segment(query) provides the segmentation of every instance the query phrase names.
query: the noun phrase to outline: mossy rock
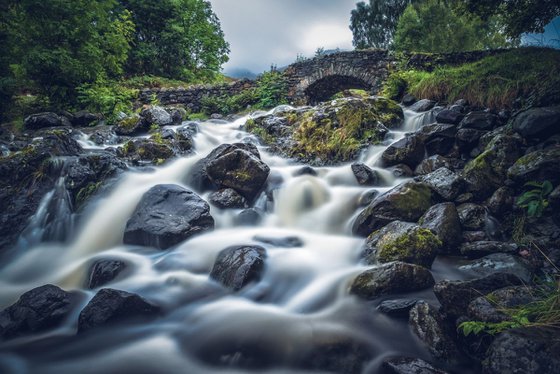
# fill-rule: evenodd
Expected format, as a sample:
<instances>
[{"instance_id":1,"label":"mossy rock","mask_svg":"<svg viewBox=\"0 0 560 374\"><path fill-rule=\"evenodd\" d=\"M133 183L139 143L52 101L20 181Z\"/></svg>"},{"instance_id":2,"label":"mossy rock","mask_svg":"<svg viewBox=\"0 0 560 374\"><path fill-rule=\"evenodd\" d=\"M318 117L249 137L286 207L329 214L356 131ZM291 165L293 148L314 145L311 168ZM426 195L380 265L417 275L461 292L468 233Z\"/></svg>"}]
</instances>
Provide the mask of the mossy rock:
<instances>
[{"instance_id":1,"label":"mossy rock","mask_svg":"<svg viewBox=\"0 0 560 374\"><path fill-rule=\"evenodd\" d=\"M539 150L528 154L518 159L513 166L510 167L508 171L508 177L518 182L526 182L534 180L539 181L543 181L548 180L554 183L560 182L560 145L543 150Z\"/></svg>"},{"instance_id":2,"label":"mossy rock","mask_svg":"<svg viewBox=\"0 0 560 374\"><path fill-rule=\"evenodd\" d=\"M121 120L114 126L114 130L117 135L127 136L136 135L147 132L149 129L149 123L143 120L138 114L134 114Z\"/></svg>"}]
</instances>

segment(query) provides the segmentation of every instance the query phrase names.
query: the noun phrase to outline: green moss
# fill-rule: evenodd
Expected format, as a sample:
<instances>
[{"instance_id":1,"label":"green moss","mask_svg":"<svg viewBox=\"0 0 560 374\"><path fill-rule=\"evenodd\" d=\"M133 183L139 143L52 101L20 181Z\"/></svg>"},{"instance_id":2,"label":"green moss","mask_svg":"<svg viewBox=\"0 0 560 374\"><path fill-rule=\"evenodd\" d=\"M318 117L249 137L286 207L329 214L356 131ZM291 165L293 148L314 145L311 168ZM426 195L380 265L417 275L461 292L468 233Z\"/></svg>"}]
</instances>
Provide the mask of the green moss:
<instances>
[{"instance_id":1,"label":"green moss","mask_svg":"<svg viewBox=\"0 0 560 374\"><path fill-rule=\"evenodd\" d=\"M192 113L187 115L188 120L193 120L191 121L197 120L204 121L208 119L209 118L207 114L205 113L200 112L198 113Z\"/></svg>"},{"instance_id":2,"label":"green moss","mask_svg":"<svg viewBox=\"0 0 560 374\"><path fill-rule=\"evenodd\" d=\"M420 214L430 208L432 201L432 193L429 187L422 184L414 184L406 186L405 190L398 194L393 201L393 204L398 211L409 214L414 215L420 212Z\"/></svg>"},{"instance_id":3,"label":"green moss","mask_svg":"<svg viewBox=\"0 0 560 374\"><path fill-rule=\"evenodd\" d=\"M394 261L402 261L429 266L435 255L437 250L442 244L441 240L428 229L420 228L416 228L391 240L386 241L381 244L378 250L378 261L384 263Z\"/></svg>"},{"instance_id":4,"label":"green moss","mask_svg":"<svg viewBox=\"0 0 560 374\"><path fill-rule=\"evenodd\" d=\"M468 162L464 169L464 173L481 172L491 169L491 163L490 159L492 155L490 150L486 150L474 159Z\"/></svg>"},{"instance_id":5,"label":"green moss","mask_svg":"<svg viewBox=\"0 0 560 374\"><path fill-rule=\"evenodd\" d=\"M76 199L76 205L78 208L82 206L99 188L101 186L101 182L90 182L87 186L79 190L79 191L76 196L75 201Z\"/></svg>"},{"instance_id":6,"label":"green moss","mask_svg":"<svg viewBox=\"0 0 560 374\"><path fill-rule=\"evenodd\" d=\"M125 118L120 121L119 120L118 126L125 129L131 130L136 127L140 120L141 120L140 117L136 116L133 115Z\"/></svg>"}]
</instances>

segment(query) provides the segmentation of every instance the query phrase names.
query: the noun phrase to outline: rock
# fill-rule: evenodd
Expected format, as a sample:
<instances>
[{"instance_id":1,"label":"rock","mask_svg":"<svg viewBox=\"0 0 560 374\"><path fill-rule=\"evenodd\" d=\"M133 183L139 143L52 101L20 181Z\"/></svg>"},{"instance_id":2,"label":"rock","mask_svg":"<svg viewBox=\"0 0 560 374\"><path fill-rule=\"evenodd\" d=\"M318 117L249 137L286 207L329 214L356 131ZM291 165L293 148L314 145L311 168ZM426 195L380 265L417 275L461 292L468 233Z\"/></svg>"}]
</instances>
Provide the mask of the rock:
<instances>
[{"instance_id":1,"label":"rock","mask_svg":"<svg viewBox=\"0 0 560 374\"><path fill-rule=\"evenodd\" d=\"M519 249L517 244L511 243L507 243L495 241L474 241L476 242L464 243L460 246L460 250L461 254L469 258L478 258L482 257L486 255L497 253L507 253L514 254L518 253Z\"/></svg>"},{"instance_id":2,"label":"rock","mask_svg":"<svg viewBox=\"0 0 560 374\"><path fill-rule=\"evenodd\" d=\"M390 145L382 154L381 159L384 166L392 166L403 163L412 168L416 167L416 165L422 161L425 153L424 144L419 136L410 135Z\"/></svg>"},{"instance_id":3,"label":"rock","mask_svg":"<svg viewBox=\"0 0 560 374\"><path fill-rule=\"evenodd\" d=\"M318 174L316 170L310 166L308 166L306 165L294 172L293 175L294 177L299 176L306 175L317 176Z\"/></svg>"},{"instance_id":4,"label":"rock","mask_svg":"<svg viewBox=\"0 0 560 374\"><path fill-rule=\"evenodd\" d=\"M358 201L358 206L363 207L368 206L378 195L379 197L379 192L376 190L368 190L361 195ZM559 202L560 204L560 200L559 198Z\"/></svg>"},{"instance_id":5,"label":"rock","mask_svg":"<svg viewBox=\"0 0 560 374\"><path fill-rule=\"evenodd\" d=\"M409 178L413 176L414 174L413 170L407 165L403 164L398 164L390 168L387 169L390 170L394 177L399 178Z\"/></svg>"},{"instance_id":6,"label":"rock","mask_svg":"<svg viewBox=\"0 0 560 374\"><path fill-rule=\"evenodd\" d=\"M457 125L464 119L465 115L460 112L460 111L448 109L444 109L436 115L436 121L439 123L443 123L448 124Z\"/></svg>"},{"instance_id":7,"label":"rock","mask_svg":"<svg viewBox=\"0 0 560 374\"><path fill-rule=\"evenodd\" d=\"M514 192L511 188L507 187L501 187L496 190L490 198L487 204L489 209L492 214L497 216L501 216L505 213L511 211L513 207L514 197Z\"/></svg>"},{"instance_id":8,"label":"rock","mask_svg":"<svg viewBox=\"0 0 560 374\"><path fill-rule=\"evenodd\" d=\"M420 177L419 180L430 187L434 191L445 200L452 201L462 192L463 186L463 181L461 177L444 166L427 175Z\"/></svg>"},{"instance_id":9,"label":"rock","mask_svg":"<svg viewBox=\"0 0 560 374\"><path fill-rule=\"evenodd\" d=\"M30 115L24 119L24 128L31 130L36 130L44 128L54 127L58 127L71 126L70 122L67 118L63 117L51 112L44 112Z\"/></svg>"},{"instance_id":10,"label":"rock","mask_svg":"<svg viewBox=\"0 0 560 374\"><path fill-rule=\"evenodd\" d=\"M156 185L144 194L127 224L124 234L124 244L151 246L161 249L166 249L179 243L194 235L214 229L214 221L209 212L209 205L193 192L177 185Z\"/></svg>"},{"instance_id":11,"label":"rock","mask_svg":"<svg viewBox=\"0 0 560 374\"><path fill-rule=\"evenodd\" d=\"M407 109L417 112L423 112L427 111L431 109L435 106L436 102L431 100L426 99L422 99L409 106Z\"/></svg>"},{"instance_id":12,"label":"rock","mask_svg":"<svg viewBox=\"0 0 560 374\"><path fill-rule=\"evenodd\" d=\"M393 221L381 229L374 232L367 239L364 252L364 256L366 263L371 264L398 261L419 265L430 268L438 252L442 242L429 230L418 226L412 223L397 221Z\"/></svg>"},{"instance_id":13,"label":"rock","mask_svg":"<svg viewBox=\"0 0 560 374\"><path fill-rule=\"evenodd\" d=\"M441 203L433 206L420 218L419 223L421 227L431 230L439 239L442 243L440 249L440 253L449 254L457 254L462 235L462 231L460 219L455 206L453 203Z\"/></svg>"},{"instance_id":14,"label":"rock","mask_svg":"<svg viewBox=\"0 0 560 374\"><path fill-rule=\"evenodd\" d=\"M87 283L87 288L94 289L103 286L112 281L124 270L126 269L126 263L122 261L118 260L99 260L94 263L91 267L89 273L89 279Z\"/></svg>"},{"instance_id":15,"label":"rock","mask_svg":"<svg viewBox=\"0 0 560 374\"><path fill-rule=\"evenodd\" d=\"M75 297L71 294L53 285L44 285L24 293L17 302L0 312L0 336L4 339L11 339L24 335L44 331L59 326L71 313L74 305Z\"/></svg>"},{"instance_id":16,"label":"rock","mask_svg":"<svg viewBox=\"0 0 560 374\"><path fill-rule=\"evenodd\" d=\"M541 181L549 180L554 184L560 182L560 146L556 146L543 150L539 150L528 154L520 158L511 166L507 172L507 176L511 179L519 183L524 183L530 181Z\"/></svg>"},{"instance_id":17,"label":"rock","mask_svg":"<svg viewBox=\"0 0 560 374\"><path fill-rule=\"evenodd\" d=\"M495 323L511 320L510 316L502 311L519 306L528 304L535 301L534 290L526 286L515 286L513 287L506 287L492 292L487 295L476 298L469 304L467 314L470 319L476 321Z\"/></svg>"},{"instance_id":18,"label":"rock","mask_svg":"<svg viewBox=\"0 0 560 374\"><path fill-rule=\"evenodd\" d=\"M437 369L427 362L417 358L401 357L385 359L382 366L388 373L395 374L449 374L443 370Z\"/></svg>"},{"instance_id":19,"label":"rock","mask_svg":"<svg viewBox=\"0 0 560 374\"><path fill-rule=\"evenodd\" d=\"M513 330L508 330L500 334L491 345L487 353L487 359L483 361L483 373L488 374L514 373L533 374L550 374L557 373L560 366L560 343L557 329L548 327L527 327Z\"/></svg>"},{"instance_id":20,"label":"rock","mask_svg":"<svg viewBox=\"0 0 560 374\"><path fill-rule=\"evenodd\" d=\"M380 304L377 308L379 311L392 317L399 318L408 318L410 309L420 300L417 299L396 299L392 300L386 300L380 303Z\"/></svg>"},{"instance_id":21,"label":"rock","mask_svg":"<svg viewBox=\"0 0 560 374\"><path fill-rule=\"evenodd\" d=\"M254 208L250 208L252 209L247 209L240 212L235 218L235 224L241 226L254 226L258 224L262 221L263 217L261 212Z\"/></svg>"},{"instance_id":22,"label":"rock","mask_svg":"<svg viewBox=\"0 0 560 374\"><path fill-rule=\"evenodd\" d=\"M153 106L143 110L140 115L149 126L153 124L161 127L171 125L173 124L173 119L170 113L167 112L164 108L157 106Z\"/></svg>"},{"instance_id":23,"label":"rock","mask_svg":"<svg viewBox=\"0 0 560 374\"><path fill-rule=\"evenodd\" d=\"M448 362L457 362L460 357L460 353L455 341L455 335L454 328L448 324L438 310L434 307L423 301L419 301L410 311L409 323L415 335L427 345L429 352L436 358Z\"/></svg>"},{"instance_id":24,"label":"rock","mask_svg":"<svg viewBox=\"0 0 560 374\"><path fill-rule=\"evenodd\" d=\"M92 126L96 124L103 119L102 115L88 112L88 111L83 110L77 112L72 115L71 124L78 127Z\"/></svg>"},{"instance_id":25,"label":"rock","mask_svg":"<svg viewBox=\"0 0 560 374\"><path fill-rule=\"evenodd\" d=\"M281 238L273 237L267 237L259 235L253 237L253 240L276 247L283 248L292 248L301 247L305 244L301 239L295 236L279 237Z\"/></svg>"},{"instance_id":26,"label":"rock","mask_svg":"<svg viewBox=\"0 0 560 374\"><path fill-rule=\"evenodd\" d=\"M78 321L78 333L82 333L89 330L105 325L127 320L136 319L144 320L147 318L156 316L161 309L138 295L120 290L106 288L98 291L97 293L80 313Z\"/></svg>"},{"instance_id":27,"label":"rock","mask_svg":"<svg viewBox=\"0 0 560 374\"><path fill-rule=\"evenodd\" d=\"M377 184L379 179L377 173L366 165L362 163L355 163L350 166L354 174L359 185L373 186Z\"/></svg>"},{"instance_id":28,"label":"rock","mask_svg":"<svg viewBox=\"0 0 560 374\"><path fill-rule=\"evenodd\" d=\"M402 104L407 107L413 104L417 101L416 97L410 94L405 94L402 99Z\"/></svg>"},{"instance_id":29,"label":"rock","mask_svg":"<svg viewBox=\"0 0 560 374\"><path fill-rule=\"evenodd\" d=\"M471 201L475 198L474 197L473 193L468 192L466 193L461 194L456 198L455 203L460 204L466 203Z\"/></svg>"},{"instance_id":30,"label":"rock","mask_svg":"<svg viewBox=\"0 0 560 374\"><path fill-rule=\"evenodd\" d=\"M550 205L553 209L557 209L560 208L560 185L558 185L550 194L548 197L548 200Z\"/></svg>"},{"instance_id":31,"label":"rock","mask_svg":"<svg viewBox=\"0 0 560 374\"><path fill-rule=\"evenodd\" d=\"M544 138L560 132L560 106L551 107L532 108L518 114L513 121L513 130L517 132L522 136L526 138Z\"/></svg>"},{"instance_id":32,"label":"rock","mask_svg":"<svg viewBox=\"0 0 560 374\"><path fill-rule=\"evenodd\" d=\"M494 129L498 121L497 115L491 113L485 112L469 112L460 123L460 128L469 128L479 130L486 130L486 131Z\"/></svg>"},{"instance_id":33,"label":"rock","mask_svg":"<svg viewBox=\"0 0 560 374\"><path fill-rule=\"evenodd\" d=\"M450 169L452 164L445 158L441 156L436 154L425 159L417 166L414 172L415 175L425 175L433 172L440 168L444 167Z\"/></svg>"},{"instance_id":34,"label":"rock","mask_svg":"<svg viewBox=\"0 0 560 374\"><path fill-rule=\"evenodd\" d=\"M138 114L134 114L121 120L113 127L114 132L118 135L123 136L133 136L145 133L149 130L149 123L145 122Z\"/></svg>"},{"instance_id":35,"label":"rock","mask_svg":"<svg viewBox=\"0 0 560 374\"><path fill-rule=\"evenodd\" d=\"M233 189L227 188L211 193L208 198L209 202L215 206L221 209L237 209L248 208L247 200Z\"/></svg>"},{"instance_id":36,"label":"rock","mask_svg":"<svg viewBox=\"0 0 560 374\"><path fill-rule=\"evenodd\" d=\"M360 213L353 224L352 233L363 236L367 236L374 231L395 220L400 220L410 222L415 222L430 208L433 202L432 197L432 192L428 186L424 184L415 182L406 182L395 187L384 194L379 196L365 209Z\"/></svg>"},{"instance_id":37,"label":"rock","mask_svg":"<svg viewBox=\"0 0 560 374\"><path fill-rule=\"evenodd\" d=\"M456 142L459 149L462 153L466 154L472 150L478 143L480 139L487 132L474 129L466 128L461 128L457 130L456 138Z\"/></svg>"},{"instance_id":38,"label":"rock","mask_svg":"<svg viewBox=\"0 0 560 374\"><path fill-rule=\"evenodd\" d=\"M485 225L487 215L486 210L483 206L471 203L466 203L458 206L457 209L461 223L463 229L468 230L474 230L483 229Z\"/></svg>"},{"instance_id":39,"label":"rock","mask_svg":"<svg viewBox=\"0 0 560 374\"><path fill-rule=\"evenodd\" d=\"M143 139L136 139L128 141L123 147L119 147L117 153L118 156L124 158L133 163L137 164L143 161L156 164L160 164L169 159L175 156L175 154L170 146L170 142L164 141L156 141L149 139L141 138Z\"/></svg>"},{"instance_id":40,"label":"rock","mask_svg":"<svg viewBox=\"0 0 560 374\"><path fill-rule=\"evenodd\" d=\"M230 289L237 291L244 287L249 283L259 281L264 271L266 254L265 249L259 246L232 246L221 251L218 255L210 274L210 277Z\"/></svg>"},{"instance_id":41,"label":"rock","mask_svg":"<svg viewBox=\"0 0 560 374\"><path fill-rule=\"evenodd\" d=\"M366 271L360 274L355 278L350 287L350 293L364 299L374 299L380 296L401 293L417 291L430 287L434 284L434 280L430 272L423 267L416 265L399 262L391 262Z\"/></svg>"},{"instance_id":42,"label":"rock","mask_svg":"<svg viewBox=\"0 0 560 374\"><path fill-rule=\"evenodd\" d=\"M177 125L180 124L187 119L188 115L187 111L183 108L179 107L180 108L173 108L170 113L172 118L173 123Z\"/></svg>"},{"instance_id":43,"label":"rock","mask_svg":"<svg viewBox=\"0 0 560 374\"><path fill-rule=\"evenodd\" d=\"M506 273L495 273L482 278L466 281L456 281L444 280L436 283L434 287L434 293L441 304L444 311L451 316L456 317L466 314L468 306L473 300L481 295L487 294L498 289L510 286L517 286L523 283L521 279L514 274Z\"/></svg>"},{"instance_id":44,"label":"rock","mask_svg":"<svg viewBox=\"0 0 560 374\"><path fill-rule=\"evenodd\" d=\"M441 155L447 154L454 146L457 132L457 128L455 125L434 123L434 124L425 125L421 129L417 131L417 134L423 138L428 155L440 154Z\"/></svg>"},{"instance_id":45,"label":"rock","mask_svg":"<svg viewBox=\"0 0 560 374\"><path fill-rule=\"evenodd\" d=\"M492 254L458 267L459 270L469 275L479 277L485 277L497 273L507 273L515 275L521 279L525 283L530 283L532 279L532 272L526 264L522 261L520 257L509 254L501 253L495 253L497 254Z\"/></svg>"}]
</instances>

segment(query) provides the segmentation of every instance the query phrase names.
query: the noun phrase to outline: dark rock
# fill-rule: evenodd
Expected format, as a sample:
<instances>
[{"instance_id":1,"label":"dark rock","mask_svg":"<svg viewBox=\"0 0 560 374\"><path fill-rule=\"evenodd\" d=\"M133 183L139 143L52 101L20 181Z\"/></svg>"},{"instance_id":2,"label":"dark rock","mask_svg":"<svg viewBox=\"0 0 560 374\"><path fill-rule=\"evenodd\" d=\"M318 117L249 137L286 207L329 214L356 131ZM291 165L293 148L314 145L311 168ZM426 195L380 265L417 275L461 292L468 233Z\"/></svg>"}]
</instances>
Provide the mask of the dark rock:
<instances>
[{"instance_id":1,"label":"dark rock","mask_svg":"<svg viewBox=\"0 0 560 374\"><path fill-rule=\"evenodd\" d=\"M423 99L416 102L407 108L408 109L417 112L423 112L427 111L431 109L435 106L436 102L431 100L425 99Z\"/></svg>"},{"instance_id":2,"label":"dark rock","mask_svg":"<svg viewBox=\"0 0 560 374\"><path fill-rule=\"evenodd\" d=\"M304 166L293 173L293 176L298 176L307 175L316 176L318 175L317 171L310 166L306 166L308 165Z\"/></svg>"},{"instance_id":3,"label":"dark rock","mask_svg":"<svg viewBox=\"0 0 560 374\"><path fill-rule=\"evenodd\" d=\"M247 208L248 206L247 200L233 189L227 188L211 193L208 198L209 202L215 206L221 209L238 209Z\"/></svg>"},{"instance_id":4,"label":"dark rock","mask_svg":"<svg viewBox=\"0 0 560 374\"><path fill-rule=\"evenodd\" d=\"M419 180L428 186L440 196L447 201L452 201L462 192L463 186L463 181L461 177L447 168L443 167L427 175L420 177Z\"/></svg>"},{"instance_id":5,"label":"dark rock","mask_svg":"<svg viewBox=\"0 0 560 374\"><path fill-rule=\"evenodd\" d=\"M72 310L74 302L74 297L69 293L53 285L45 285L27 292L23 294L17 302L0 312L0 336L4 339L9 339L28 334L35 333L56 327L62 323L70 314Z\"/></svg>"},{"instance_id":6,"label":"dark rock","mask_svg":"<svg viewBox=\"0 0 560 374\"><path fill-rule=\"evenodd\" d=\"M465 117L460 123L460 128L468 128L480 130L492 130L496 126L498 118L495 114L490 113L486 112L469 112Z\"/></svg>"},{"instance_id":7,"label":"dark rock","mask_svg":"<svg viewBox=\"0 0 560 374\"><path fill-rule=\"evenodd\" d=\"M352 283L350 287L350 293L365 299L374 299L380 296L398 293L403 293L421 290L430 287L434 284L434 280L430 272L423 267L416 265L399 262L391 262L366 271L358 275Z\"/></svg>"},{"instance_id":8,"label":"dark rock","mask_svg":"<svg viewBox=\"0 0 560 374\"><path fill-rule=\"evenodd\" d=\"M474 198L474 197L473 193L468 192L466 193L460 194L455 200L455 201L457 204L461 204L469 202L473 200Z\"/></svg>"},{"instance_id":9,"label":"dark rock","mask_svg":"<svg viewBox=\"0 0 560 374\"><path fill-rule=\"evenodd\" d=\"M550 194L548 197L548 200L550 205L553 209L557 209L560 208L560 185L558 185Z\"/></svg>"},{"instance_id":10,"label":"dark rock","mask_svg":"<svg viewBox=\"0 0 560 374\"><path fill-rule=\"evenodd\" d=\"M524 183L528 181L541 181L548 180L554 183L560 182L560 146L554 146L544 150L539 150L528 154L520 158L511 166L507 172L507 176L511 179L519 183Z\"/></svg>"},{"instance_id":11,"label":"dark rock","mask_svg":"<svg viewBox=\"0 0 560 374\"><path fill-rule=\"evenodd\" d=\"M394 358L385 359L383 363L383 367L389 374L449 374L443 370L437 369L427 362L417 358L399 357Z\"/></svg>"},{"instance_id":12,"label":"dark rock","mask_svg":"<svg viewBox=\"0 0 560 374\"><path fill-rule=\"evenodd\" d=\"M78 323L78 333L80 333L105 325L127 320L136 319L144 320L147 318L155 316L159 313L160 308L138 295L123 291L106 288L100 290L92 299L80 313Z\"/></svg>"},{"instance_id":13,"label":"dark rock","mask_svg":"<svg viewBox=\"0 0 560 374\"><path fill-rule=\"evenodd\" d=\"M174 124L180 124L185 120L186 120L188 116L187 111L183 108L173 108L170 113Z\"/></svg>"},{"instance_id":14,"label":"dark rock","mask_svg":"<svg viewBox=\"0 0 560 374\"><path fill-rule=\"evenodd\" d=\"M436 121L439 123L443 123L457 125L462 121L465 116L465 115L460 112L460 111L448 109L444 109L436 115Z\"/></svg>"},{"instance_id":15,"label":"dark rock","mask_svg":"<svg viewBox=\"0 0 560 374\"><path fill-rule=\"evenodd\" d=\"M455 331L444 319L444 318L436 308L423 301L419 301L410 311L409 323L415 335L419 337L427 346L431 354L438 359L449 362L457 362L460 357L460 353L455 341Z\"/></svg>"},{"instance_id":16,"label":"dark rock","mask_svg":"<svg viewBox=\"0 0 560 374\"><path fill-rule=\"evenodd\" d=\"M484 277L498 273L507 273L515 275L527 284L531 282L532 278L532 272L528 266L522 261L520 257L509 254L501 253L492 254L466 264L459 266L459 270L469 275L479 277Z\"/></svg>"},{"instance_id":17,"label":"dark rock","mask_svg":"<svg viewBox=\"0 0 560 374\"><path fill-rule=\"evenodd\" d=\"M483 206L471 203L466 203L458 206L457 209L461 223L462 227L466 230L474 230L483 229L485 225L486 219L486 210Z\"/></svg>"},{"instance_id":18,"label":"dark rock","mask_svg":"<svg viewBox=\"0 0 560 374\"><path fill-rule=\"evenodd\" d=\"M31 130L36 130L44 128L55 127L71 126L70 121L66 117L60 116L54 113L50 112L44 112L30 115L24 119L24 128Z\"/></svg>"},{"instance_id":19,"label":"dark rock","mask_svg":"<svg viewBox=\"0 0 560 374\"><path fill-rule=\"evenodd\" d=\"M427 155L447 155L452 149L455 143L455 138L448 138L438 137L425 143L425 147Z\"/></svg>"},{"instance_id":20,"label":"dark rock","mask_svg":"<svg viewBox=\"0 0 560 374\"><path fill-rule=\"evenodd\" d=\"M305 244L301 239L295 236L282 237L276 238L278 237L267 237L259 235L253 237L253 240L276 247L285 248L292 248L301 247Z\"/></svg>"},{"instance_id":21,"label":"dark rock","mask_svg":"<svg viewBox=\"0 0 560 374\"><path fill-rule=\"evenodd\" d=\"M513 207L514 197L514 192L511 188L507 187L501 187L496 190L489 200L487 205L491 213L497 216L500 216L507 212L511 211Z\"/></svg>"},{"instance_id":22,"label":"dark rock","mask_svg":"<svg viewBox=\"0 0 560 374\"><path fill-rule=\"evenodd\" d=\"M368 206L378 195L379 197L379 192L376 190L371 190L364 192L360 197L357 204L361 207Z\"/></svg>"},{"instance_id":23,"label":"dark rock","mask_svg":"<svg viewBox=\"0 0 560 374\"><path fill-rule=\"evenodd\" d=\"M377 308L379 311L392 317L401 318L408 318L409 312L419 300L417 299L396 299L392 300L386 300L380 303L380 304Z\"/></svg>"},{"instance_id":24,"label":"dark rock","mask_svg":"<svg viewBox=\"0 0 560 374\"><path fill-rule=\"evenodd\" d=\"M266 254L265 249L259 246L232 246L221 251L218 255L211 272L210 277L230 289L237 291L244 287L249 283L259 281L264 271Z\"/></svg>"},{"instance_id":25,"label":"dark rock","mask_svg":"<svg viewBox=\"0 0 560 374\"><path fill-rule=\"evenodd\" d=\"M484 295L501 288L520 285L524 282L518 276L508 273L496 273L485 277L467 281L454 281L444 280L436 283L434 287L434 293L441 304L444 312L452 316L457 317L466 314L469 303L481 295Z\"/></svg>"},{"instance_id":26,"label":"dark rock","mask_svg":"<svg viewBox=\"0 0 560 374\"><path fill-rule=\"evenodd\" d=\"M434 123L430 124L424 126L415 133L425 141L432 140L438 138L443 138L454 139L458 131L456 126L447 124Z\"/></svg>"},{"instance_id":27,"label":"dark rock","mask_svg":"<svg viewBox=\"0 0 560 374\"><path fill-rule=\"evenodd\" d=\"M133 163L137 163L144 161L158 164L175 156L175 155L168 141L161 142L143 138L144 139L137 139L128 141L124 146L118 148L117 155L128 160Z\"/></svg>"},{"instance_id":28,"label":"dark rock","mask_svg":"<svg viewBox=\"0 0 560 374\"><path fill-rule=\"evenodd\" d=\"M419 136L410 135L390 145L382 154L381 159L385 166L392 166L403 163L412 168L416 167L416 165L422 161L425 153L424 143Z\"/></svg>"},{"instance_id":29,"label":"dark rock","mask_svg":"<svg viewBox=\"0 0 560 374\"><path fill-rule=\"evenodd\" d=\"M490 240L484 231L463 231L462 238L463 241L469 243L480 241L483 241Z\"/></svg>"},{"instance_id":30,"label":"dark rock","mask_svg":"<svg viewBox=\"0 0 560 374\"><path fill-rule=\"evenodd\" d=\"M506 287L492 292L485 296L478 297L469 304L467 315L471 320L484 322L497 323L511 320L511 316L505 313L504 310L531 303L535 301L534 290L525 286L518 286L514 287Z\"/></svg>"},{"instance_id":31,"label":"dark rock","mask_svg":"<svg viewBox=\"0 0 560 374\"><path fill-rule=\"evenodd\" d=\"M442 245L440 249L440 253L451 254L457 254L462 235L462 231L460 219L455 206L453 203L441 203L433 206L420 218L419 222L422 228L426 228L434 232L441 241Z\"/></svg>"},{"instance_id":32,"label":"dark rock","mask_svg":"<svg viewBox=\"0 0 560 374\"><path fill-rule=\"evenodd\" d=\"M164 108L158 106L154 106L143 110L140 115L148 125L148 126L153 124L161 127L171 125L173 124L173 120L171 114L167 112Z\"/></svg>"},{"instance_id":33,"label":"dark rock","mask_svg":"<svg viewBox=\"0 0 560 374\"><path fill-rule=\"evenodd\" d=\"M445 158L439 155L433 155L423 160L416 168L414 172L415 175L425 175L433 172L440 168L444 167L450 169L452 164Z\"/></svg>"},{"instance_id":34,"label":"dark rock","mask_svg":"<svg viewBox=\"0 0 560 374\"><path fill-rule=\"evenodd\" d=\"M557 329L548 327L527 327L518 329L505 331L498 336L490 347L487 353L487 359L483 361L483 373L488 374L514 373L535 374L550 374L557 373L560 366L560 343Z\"/></svg>"},{"instance_id":35,"label":"dark rock","mask_svg":"<svg viewBox=\"0 0 560 374\"><path fill-rule=\"evenodd\" d=\"M419 265L430 268L441 246L441 241L429 230L418 226L412 223L398 221L394 221L371 234L366 241L364 253L365 262L369 264L384 263L395 261L400 261Z\"/></svg>"},{"instance_id":36,"label":"dark rock","mask_svg":"<svg viewBox=\"0 0 560 374\"><path fill-rule=\"evenodd\" d=\"M149 124L141 118L138 114L134 114L119 121L113 128L114 132L118 135L123 136L133 136L145 133L149 130Z\"/></svg>"},{"instance_id":37,"label":"dark rock","mask_svg":"<svg viewBox=\"0 0 560 374\"><path fill-rule=\"evenodd\" d=\"M377 184L379 178L376 172L363 163L355 163L350 166L354 174L358 183L358 184L371 186Z\"/></svg>"},{"instance_id":38,"label":"dark rock","mask_svg":"<svg viewBox=\"0 0 560 374\"><path fill-rule=\"evenodd\" d=\"M73 126L81 127L90 126L94 125L103 119L102 115L98 114L91 113L87 111L82 110L77 112L73 114L71 121Z\"/></svg>"},{"instance_id":39,"label":"dark rock","mask_svg":"<svg viewBox=\"0 0 560 374\"><path fill-rule=\"evenodd\" d=\"M403 164L398 164L390 168L387 169L390 170L394 177L399 178L409 178L413 176L414 174L413 170L407 165Z\"/></svg>"},{"instance_id":40,"label":"dark rock","mask_svg":"<svg viewBox=\"0 0 560 374\"><path fill-rule=\"evenodd\" d=\"M461 152L466 153L470 152L478 143L480 139L486 132L474 129L466 128L460 128L457 133L456 138L456 142Z\"/></svg>"},{"instance_id":41,"label":"dark rock","mask_svg":"<svg viewBox=\"0 0 560 374\"><path fill-rule=\"evenodd\" d=\"M476 242L465 243L460 246L460 250L461 254L469 258L478 258L482 257L486 255L497 253L505 253L516 254L519 250L518 246L513 243L507 243L495 241L474 241Z\"/></svg>"},{"instance_id":42,"label":"dark rock","mask_svg":"<svg viewBox=\"0 0 560 374\"><path fill-rule=\"evenodd\" d=\"M353 233L362 236L367 236L374 231L395 220L400 220L410 222L415 222L430 208L433 202L432 197L432 192L429 187L424 184L413 182L406 182L392 189L376 198L370 205L359 214L353 225Z\"/></svg>"},{"instance_id":43,"label":"dark rock","mask_svg":"<svg viewBox=\"0 0 560 374\"><path fill-rule=\"evenodd\" d=\"M413 95L409 94L405 94L402 99L402 104L405 106L409 106L415 103L417 100Z\"/></svg>"},{"instance_id":44,"label":"dark rock","mask_svg":"<svg viewBox=\"0 0 560 374\"><path fill-rule=\"evenodd\" d=\"M124 234L124 244L151 246L161 249L166 249L179 243L196 234L213 229L214 221L209 212L209 205L192 191L176 185L156 185L144 194L127 224Z\"/></svg>"},{"instance_id":45,"label":"dark rock","mask_svg":"<svg viewBox=\"0 0 560 374\"><path fill-rule=\"evenodd\" d=\"M112 281L126 268L126 263L122 261L118 260L99 260L94 263L91 267L89 273L89 279L87 284L87 288L92 289L97 288L103 286Z\"/></svg>"},{"instance_id":46,"label":"dark rock","mask_svg":"<svg viewBox=\"0 0 560 374\"><path fill-rule=\"evenodd\" d=\"M235 224L242 226L254 226L258 224L262 221L263 217L261 212L254 208L250 208L252 209L247 209L240 212L235 218Z\"/></svg>"},{"instance_id":47,"label":"dark rock","mask_svg":"<svg viewBox=\"0 0 560 374\"><path fill-rule=\"evenodd\" d=\"M560 106L556 106L556 107L532 108L518 114L513 121L513 130L517 132L526 138L531 138L536 137L541 138L545 138L549 136L560 132Z\"/></svg>"}]
</instances>

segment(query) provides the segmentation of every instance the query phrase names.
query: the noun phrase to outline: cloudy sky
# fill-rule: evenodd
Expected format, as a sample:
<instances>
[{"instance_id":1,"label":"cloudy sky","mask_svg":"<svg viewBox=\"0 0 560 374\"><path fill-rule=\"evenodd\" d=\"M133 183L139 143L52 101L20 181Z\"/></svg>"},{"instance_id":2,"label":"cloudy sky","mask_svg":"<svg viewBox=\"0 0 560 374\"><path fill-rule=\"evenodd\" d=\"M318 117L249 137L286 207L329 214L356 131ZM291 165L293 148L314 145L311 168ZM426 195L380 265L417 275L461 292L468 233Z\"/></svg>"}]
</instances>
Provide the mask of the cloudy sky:
<instances>
[{"instance_id":1,"label":"cloudy sky","mask_svg":"<svg viewBox=\"0 0 560 374\"><path fill-rule=\"evenodd\" d=\"M273 62L279 67L295 61L298 54L312 56L317 48L333 49L338 47L344 49L352 49L352 34L349 28L350 13L358 1L354 0L211 0L214 11L218 16L231 49L230 60L225 66L225 71L235 68L245 68L257 73L268 70Z\"/></svg>"}]
</instances>

